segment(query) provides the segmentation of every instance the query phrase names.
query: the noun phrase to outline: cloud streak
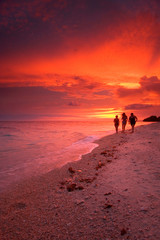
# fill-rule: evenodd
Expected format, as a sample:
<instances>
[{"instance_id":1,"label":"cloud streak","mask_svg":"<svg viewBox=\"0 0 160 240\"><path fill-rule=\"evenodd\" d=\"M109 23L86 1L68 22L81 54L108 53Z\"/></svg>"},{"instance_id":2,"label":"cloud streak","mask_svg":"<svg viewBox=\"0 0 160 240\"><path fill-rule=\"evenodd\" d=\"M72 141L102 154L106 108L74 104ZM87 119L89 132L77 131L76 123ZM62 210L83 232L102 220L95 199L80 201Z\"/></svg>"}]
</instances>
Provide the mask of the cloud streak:
<instances>
[{"instance_id":1,"label":"cloud streak","mask_svg":"<svg viewBox=\"0 0 160 240\"><path fill-rule=\"evenodd\" d=\"M153 105L149 104L132 104L125 106L125 110L143 110L144 109L153 107Z\"/></svg>"}]
</instances>

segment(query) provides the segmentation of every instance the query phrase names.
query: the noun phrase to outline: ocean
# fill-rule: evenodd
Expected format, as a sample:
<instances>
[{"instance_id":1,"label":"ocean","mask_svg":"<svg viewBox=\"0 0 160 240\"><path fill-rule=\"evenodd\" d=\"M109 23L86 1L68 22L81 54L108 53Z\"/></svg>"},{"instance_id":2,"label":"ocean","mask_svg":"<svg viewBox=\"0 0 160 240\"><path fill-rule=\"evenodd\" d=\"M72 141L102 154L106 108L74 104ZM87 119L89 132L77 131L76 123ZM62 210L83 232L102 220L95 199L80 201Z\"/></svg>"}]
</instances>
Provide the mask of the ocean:
<instances>
[{"instance_id":1,"label":"ocean","mask_svg":"<svg viewBox=\"0 0 160 240\"><path fill-rule=\"evenodd\" d=\"M4 190L11 185L15 184L23 179L31 176L40 175L62 166L69 162L76 161L80 159L82 155L87 153L97 146L94 141L104 136L109 135L115 132L113 120L107 120L103 121L32 121L12 121L0 122L0 191ZM141 122L137 125L143 124Z\"/></svg>"}]
</instances>

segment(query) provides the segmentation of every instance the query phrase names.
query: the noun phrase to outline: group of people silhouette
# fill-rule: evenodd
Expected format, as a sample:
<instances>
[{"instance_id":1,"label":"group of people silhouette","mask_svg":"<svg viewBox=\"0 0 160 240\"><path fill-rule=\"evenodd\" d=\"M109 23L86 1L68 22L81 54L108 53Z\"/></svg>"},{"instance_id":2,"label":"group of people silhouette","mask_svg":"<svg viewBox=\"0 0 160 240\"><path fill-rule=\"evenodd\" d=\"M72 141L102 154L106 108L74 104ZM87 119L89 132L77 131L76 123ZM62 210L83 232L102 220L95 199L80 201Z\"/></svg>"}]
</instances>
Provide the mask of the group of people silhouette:
<instances>
[{"instance_id":1,"label":"group of people silhouette","mask_svg":"<svg viewBox=\"0 0 160 240\"><path fill-rule=\"evenodd\" d=\"M131 113L129 118L129 122L131 126L132 133L134 132L134 128L137 121L138 120L136 116L132 113ZM122 132L125 132L125 129L128 119L127 115L124 113L122 113ZM114 124L116 131L116 133L118 133L118 129L120 122L119 117L118 119L118 115L116 115L114 120Z\"/></svg>"}]
</instances>

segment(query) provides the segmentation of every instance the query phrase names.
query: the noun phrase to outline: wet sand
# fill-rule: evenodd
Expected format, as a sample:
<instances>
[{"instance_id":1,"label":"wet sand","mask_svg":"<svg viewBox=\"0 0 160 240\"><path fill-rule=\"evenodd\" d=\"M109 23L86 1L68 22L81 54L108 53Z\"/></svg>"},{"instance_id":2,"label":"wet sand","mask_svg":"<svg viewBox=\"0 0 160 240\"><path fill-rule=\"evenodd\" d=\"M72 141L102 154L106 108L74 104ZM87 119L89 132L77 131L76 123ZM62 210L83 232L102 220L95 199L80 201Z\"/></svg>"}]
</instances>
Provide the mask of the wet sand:
<instances>
[{"instance_id":1,"label":"wet sand","mask_svg":"<svg viewBox=\"0 0 160 240\"><path fill-rule=\"evenodd\" d=\"M48 239L75 240L79 239L84 240L119 240L123 239L140 240L159 240L160 232L159 226L160 220L160 122L148 125L142 126L135 128L135 134L128 130L124 133L115 134L102 138L96 142L100 145L90 153L83 156L80 161L69 163L60 169L55 170L40 177L29 179L25 181L4 193L0 197L0 239L5 240L27 240L29 239L42 240Z\"/></svg>"}]
</instances>

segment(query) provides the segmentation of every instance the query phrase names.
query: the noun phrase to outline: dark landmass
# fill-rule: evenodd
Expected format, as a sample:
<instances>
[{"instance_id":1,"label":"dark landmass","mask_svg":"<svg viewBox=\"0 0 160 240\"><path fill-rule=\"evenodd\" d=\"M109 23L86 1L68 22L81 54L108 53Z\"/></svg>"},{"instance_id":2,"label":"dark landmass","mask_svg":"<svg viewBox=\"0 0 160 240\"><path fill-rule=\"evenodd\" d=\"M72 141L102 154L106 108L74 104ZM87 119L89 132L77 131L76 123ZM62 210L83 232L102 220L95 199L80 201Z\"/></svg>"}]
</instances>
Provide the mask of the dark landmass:
<instances>
[{"instance_id":1,"label":"dark landmass","mask_svg":"<svg viewBox=\"0 0 160 240\"><path fill-rule=\"evenodd\" d=\"M149 117L144 119L143 121L148 122L160 122L160 115L159 117L155 116L151 116Z\"/></svg>"}]
</instances>

